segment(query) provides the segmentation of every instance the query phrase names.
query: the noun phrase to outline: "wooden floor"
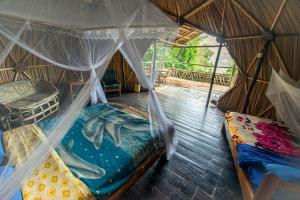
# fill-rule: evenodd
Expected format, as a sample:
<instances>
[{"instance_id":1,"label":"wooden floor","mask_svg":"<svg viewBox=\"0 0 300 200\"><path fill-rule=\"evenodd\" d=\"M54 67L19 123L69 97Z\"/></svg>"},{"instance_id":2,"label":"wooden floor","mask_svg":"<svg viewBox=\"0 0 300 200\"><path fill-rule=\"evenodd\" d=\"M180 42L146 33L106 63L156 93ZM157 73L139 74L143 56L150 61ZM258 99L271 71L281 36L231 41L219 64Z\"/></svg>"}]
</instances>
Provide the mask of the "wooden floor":
<instances>
[{"instance_id":1,"label":"wooden floor","mask_svg":"<svg viewBox=\"0 0 300 200\"><path fill-rule=\"evenodd\" d=\"M158 162L129 190L122 196L122 199L136 200L151 199L227 199L233 200L236 199L242 199L242 195L230 152L229 148L221 131L224 118L224 114L212 105L207 109L205 109L205 104L207 92L173 86L164 86L156 89L161 103L166 114L176 125L177 133L179 140L177 151L173 157L169 162ZM124 103L141 108L146 107L145 101L147 93L133 93L124 95L120 98L112 98L111 100ZM221 94L216 92L215 97Z\"/></svg>"}]
</instances>

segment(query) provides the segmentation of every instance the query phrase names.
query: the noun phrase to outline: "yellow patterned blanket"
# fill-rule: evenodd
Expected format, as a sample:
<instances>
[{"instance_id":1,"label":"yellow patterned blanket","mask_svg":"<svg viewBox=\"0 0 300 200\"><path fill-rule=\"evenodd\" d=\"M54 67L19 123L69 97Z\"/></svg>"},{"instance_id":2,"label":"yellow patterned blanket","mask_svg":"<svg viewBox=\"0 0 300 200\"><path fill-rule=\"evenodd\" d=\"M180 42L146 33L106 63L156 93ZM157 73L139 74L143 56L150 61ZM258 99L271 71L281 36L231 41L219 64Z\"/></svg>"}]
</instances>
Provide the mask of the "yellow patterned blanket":
<instances>
[{"instance_id":1,"label":"yellow patterned blanket","mask_svg":"<svg viewBox=\"0 0 300 200\"><path fill-rule=\"evenodd\" d=\"M63 162L57 153L53 149L45 162L43 162L41 166L34 170L33 175L25 180L23 185L21 186L24 200L55 200L60 199L62 200L67 199L71 200L88 199L94 199L92 195L84 183L72 175L70 171ZM46 139L40 128L35 125L29 125L4 132L3 138L7 154L10 157L11 163L16 165L16 167L20 167L24 161L28 158L34 149L36 144L43 142Z\"/></svg>"}]
</instances>

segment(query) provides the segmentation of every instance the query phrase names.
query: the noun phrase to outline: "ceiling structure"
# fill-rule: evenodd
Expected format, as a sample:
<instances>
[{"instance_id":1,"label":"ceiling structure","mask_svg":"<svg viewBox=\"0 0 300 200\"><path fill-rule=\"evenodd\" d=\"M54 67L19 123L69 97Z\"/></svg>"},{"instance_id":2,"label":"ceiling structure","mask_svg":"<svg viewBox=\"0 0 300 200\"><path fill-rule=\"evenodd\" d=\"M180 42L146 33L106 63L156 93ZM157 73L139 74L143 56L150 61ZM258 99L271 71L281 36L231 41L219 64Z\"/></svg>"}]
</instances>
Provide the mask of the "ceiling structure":
<instances>
[{"instance_id":1,"label":"ceiling structure","mask_svg":"<svg viewBox=\"0 0 300 200\"><path fill-rule=\"evenodd\" d=\"M182 27L189 27L219 38L219 40L226 44L228 50L232 57L236 62L239 68L239 73L238 78L234 86L224 95L218 100L218 106L224 110L243 111L243 103L248 91L253 88L250 98L250 103L246 113L273 118L275 117L275 110L268 100L265 95L269 82L272 69L284 71L295 80L298 80L300 76L300 56L297 55L300 50L300 0L205 0L152 0L152 2ZM178 42L188 40L189 35L184 39L176 41ZM257 71L258 65L262 71ZM257 81L251 81L257 77Z\"/></svg>"},{"instance_id":2,"label":"ceiling structure","mask_svg":"<svg viewBox=\"0 0 300 200\"><path fill-rule=\"evenodd\" d=\"M177 45L178 44L179 44L183 45L187 43L188 42L201 34L201 32L200 30L190 26L186 25L181 25L183 26L180 26L178 35L175 41Z\"/></svg>"}]
</instances>

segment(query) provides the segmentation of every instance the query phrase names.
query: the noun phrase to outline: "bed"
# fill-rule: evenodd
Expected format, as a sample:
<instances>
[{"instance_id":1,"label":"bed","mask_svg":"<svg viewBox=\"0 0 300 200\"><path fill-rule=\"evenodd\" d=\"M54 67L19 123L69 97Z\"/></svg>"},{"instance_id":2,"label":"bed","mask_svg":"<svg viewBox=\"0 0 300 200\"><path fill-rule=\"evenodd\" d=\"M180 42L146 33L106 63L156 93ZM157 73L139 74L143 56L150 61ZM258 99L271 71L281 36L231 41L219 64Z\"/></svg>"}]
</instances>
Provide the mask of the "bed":
<instances>
[{"instance_id":1,"label":"bed","mask_svg":"<svg viewBox=\"0 0 300 200\"><path fill-rule=\"evenodd\" d=\"M224 130L230 147L242 190L244 199L272 199L276 198L283 199L300 199L299 187L300 179L300 142L288 129L283 123L253 116L246 115L234 112L226 112L225 117Z\"/></svg>"},{"instance_id":2,"label":"bed","mask_svg":"<svg viewBox=\"0 0 300 200\"><path fill-rule=\"evenodd\" d=\"M75 122L64 137L60 145L51 154L52 162L59 160L60 164L65 166L66 170L70 172L69 176L72 176L72 182L75 182L75 186L83 187L85 192L82 194L78 194L88 199L94 198L105 198L115 199L123 192L127 190L151 165L165 153L165 150L159 141L158 132L150 131L149 121L145 118L148 114L136 109L119 104L114 104L114 106L107 104L97 104L88 107L84 110L80 112ZM25 132L39 133L34 135L41 139L46 136L54 125L59 120L59 116L54 118L43 120L36 124L19 128L21 133L26 129L32 129ZM32 178L28 180L26 185L22 188L23 196L29 196L28 187L32 182L28 183ZM6 142L10 136L9 132L5 132ZM19 144L18 138L14 138L14 142L9 143ZM34 177L36 182L41 181L39 178ZM15 131L15 129L9 131Z\"/></svg>"},{"instance_id":3,"label":"bed","mask_svg":"<svg viewBox=\"0 0 300 200\"><path fill-rule=\"evenodd\" d=\"M35 169L32 175L27 178L22 186L22 199L27 200L50 199L48 200L65 199L95 199L88 189L86 185L72 174L69 168L68 168L53 148L48 157L39 167ZM27 125L22 127L9 130L3 133L3 140L6 154L11 160L9 166L15 165L15 167L20 167L24 163L34 150L35 146L45 141L45 136L39 127L33 124L34 125ZM4 173L8 167L5 167Z\"/></svg>"},{"instance_id":4,"label":"bed","mask_svg":"<svg viewBox=\"0 0 300 200\"><path fill-rule=\"evenodd\" d=\"M75 176L85 183L94 196L104 196L111 195L119 188L128 182L133 176L142 164L158 152L161 152L157 133L150 132L149 122L145 119L129 112L128 108L125 112L108 104L97 104L88 107L80 113L77 119L56 150L64 162L69 168ZM44 120L38 123L38 125L46 135L58 118L53 118L48 120Z\"/></svg>"}]
</instances>

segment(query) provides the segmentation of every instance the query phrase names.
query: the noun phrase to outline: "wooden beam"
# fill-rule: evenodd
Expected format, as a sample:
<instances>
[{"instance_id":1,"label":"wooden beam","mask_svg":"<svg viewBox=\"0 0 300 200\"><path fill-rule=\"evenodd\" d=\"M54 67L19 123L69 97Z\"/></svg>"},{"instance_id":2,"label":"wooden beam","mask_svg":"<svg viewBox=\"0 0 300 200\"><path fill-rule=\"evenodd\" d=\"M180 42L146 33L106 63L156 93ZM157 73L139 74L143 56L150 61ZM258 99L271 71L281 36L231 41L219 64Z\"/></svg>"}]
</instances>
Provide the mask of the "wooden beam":
<instances>
[{"instance_id":1,"label":"wooden beam","mask_svg":"<svg viewBox=\"0 0 300 200\"><path fill-rule=\"evenodd\" d=\"M270 29L270 32L272 32L281 14L283 9L287 2L287 0L283 0L279 9L273 22Z\"/></svg>"},{"instance_id":2,"label":"wooden beam","mask_svg":"<svg viewBox=\"0 0 300 200\"><path fill-rule=\"evenodd\" d=\"M259 50L258 52L253 59L248 68L246 72L246 74L247 76L249 72L252 68L254 66L255 62L258 57L259 56L257 56L259 52L261 52L264 46L265 45L262 45Z\"/></svg>"},{"instance_id":3,"label":"wooden beam","mask_svg":"<svg viewBox=\"0 0 300 200\"><path fill-rule=\"evenodd\" d=\"M230 88L230 89L225 92L228 93L235 89L237 87L242 83L241 79L239 79L234 85L234 86Z\"/></svg>"},{"instance_id":4,"label":"wooden beam","mask_svg":"<svg viewBox=\"0 0 300 200\"><path fill-rule=\"evenodd\" d=\"M124 85L124 92L125 94L127 90L126 86L127 88L127 84L125 74L125 60L122 54L122 64L121 62L122 73Z\"/></svg>"},{"instance_id":5,"label":"wooden beam","mask_svg":"<svg viewBox=\"0 0 300 200\"><path fill-rule=\"evenodd\" d=\"M206 33L215 37L218 37L218 34L215 33L205 28L204 28L199 25L197 25L191 22L186 20L187 19L183 19L184 23L185 24L193 27Z\"/></svg>"},{"instance_id":6,"label":"wooden beam","mask_svg":"<svg viewBox=\"0 0 300 200\"><path fill-rule=\"evenodd\" d=\"M218 64L218 62L219 60L222 47L222 41L220 41L219 48L218 50L216 59L213 72L211 79L209 91L206 104L206 107L208 107L211 95L214 82L215 74L216 76L216 71Z\"/></svg>"},{"instance_id":7,"label":"wooden beam","mask_svg":"<svg viewBox=\"0 0 300 200\"><path fill-rule=\"evenodd\" d=\"M183 18L187 19L193 16L200 11L215 1L216 0L209 0L204 3L200 5L190 12L183 16Z\"/></svg>"},{"instance_id":8,"label":"wooden beam","mask_svg":"<svg viewBox=\"0 0 300 200\"><path fill-rule=\"evenodd\" d=\"M129 82L129 80L130 80L132 75L133 75L134 72L133 69L129 75L129 78L128 76L127 82Z\"/></svg>"},{"instance_id":9,"label":"wooden beam","mask_svg":"<svg viewBox=\"0 0 300 200\"><path fill-rule=\"evenodd\" d=\"M46 34L43 34L41 38L38 39L38 41L36 41L32 47L33 50L44 38L45 38ZM31 54L30 52L26 52L28 53L22 58L20 62L23 63L28 59Z\"/></svg>"},{"instance_id":10,"label":"wooden beam","mask_svg":"<svg viewBox=\"0 0 300 200\"><path fill-rule=\"evenodd\" d=\"M269 84L269 81L258 79L255 81L257 82L265 84ZM253 80L253 77L248 76L247 78L251 80Z\"/></svg>"},{"instance_id":11,"label":"wooden beam","mask_svg":"<svg viewBox=\"0 0 300 200\"><path fill-rule=\"evenodd\" d=\"M17 61L11 53L11 49L8 53L8 56L10 56L14 63L15 64L17 64ZM2 48L6 48L5 44L1 36L0 38L0 44L4 47Z\"/></svg>"},{"instance_id":12,"label":"wooden beam","mask_svg":"<svg viewBox=\"0 0 300 200\"><path fill-rule=\"evenodd\" d=\"M150 79L151 81L154 80L156 68L157 51L156 44L157 46L156 41L154 41L153 47L153 51L152 66L152 71L151 69L152 73ZM158 81L158 86L159 84L159 79Z\"/></svg>"},{"instance_id":13,"label":"wooden beam","mask_svg":"<svg viewBox=\"0 0 300 200\"><path fill-rule=\"evenodd\" d=\"M281 68L284 72L290 76L289 71L286 69L288 69L279 51L275 43L276 42L272 42L272 46L275 52L276 53L279 60L281 64Z\"/></svg>"},{"instance_id":14,"label":"wooden beam","mask_svg":"<svg viewBox=\"0 0 300 200\"><path fill-rule=\"evenodd\" d=\"M195 31L197 30L192 30L191 28L186 26L185 28L184 25L179 28L182 29L184 31Z\"/></svg>"},{"instance_id":15,"label":"wooden beam","mask_svg":"<svg viewBox=\"0 0 300 200\"><path fill-rule=\"evenodd\" d=\"M194 32L189 32L189 33L182 35L179 34L179 38L175 41L180 41L186 39L190 40L190 37L188 37L189 35L193 33Z\"/></svg>"},{"instance_id":16,"label":"wooden beam","mask_svg":"<svg viewBox=\"0 0 300 200\"><path fill-rule=\"evenodd\" d=\"M240 40L251 39L259 39L263 37L262 35L247 35L243 36L239 36L229 37L224 38L225 41Z\"/></svg>"},{"instance_id":17,"label":"wooden beam","mask_svg":"<svg viewBox=\"0 0 300 200\"><path fill-rule=\"evenodd\" d=\"M195 24L182 17L181 19L183 23L183 24L180 26L185 25L189 27L191 27L197 30L199 30L215 37L219 36L215 33L205 28ZM161 8L159 8L162 12L166 13L172 20L177 21L180 17L177 16L172 13Z\"/></svg>"},{"instance_id":18,"label":"wooden beam","mask_svg":"<svg viewBox=\"0 0 300 200\"><path fill-rule=\"evenodd\" d=\"M245 97L244 102L243 109L242 113L245 114L247 114L246 113L249 103L250 96L254 87L259 74L261 70L261 69L264 59L265 58L269 47L271 43L271 41L269 40L267 41L266 41L263 47L263 48L260 53L262 54L257 65L256 70L250 85Z\"/></svg>"},{"instance_id":19,"label":"wooden beam","mask_svg":"<svg viewBox=\"0 0 300 200\"><path fill-rule=\"evenodd\" d=\"M181 35L179 34L181 38L180 38L176 41L184 40L182 39L186 38L190 40L192 38L189 37L190 35L195 33L195 31L191 31L189 32L185 33L187 34Z\"/></svg>"},{"instance_id":20,"label":"wooden beam","mask_svg":"<svg viewBox=\"0 0 300 200\"><path fill-rule=\"evenodd\" d=\"M31 77L25 72L20 73L28 79L31 80Z\"/></svg>"},{"instance_id":21,"label":"wooden beam","mask_svg":"<svg viewBox=\"0 0 300 200\"><path fill-rule=\"evenodd\" d=\"M244 13L254 24L258 26L258 27L261 31L265 31L266 29L257 21L259 20L257 20L247 11L245 9L242 5L235 0L231 0L232 3L242 11L242 13Z\"/></svg>"},{"instance_id":22,"label":"wooden beam","mask_svg":"<svg viewBox=\"0 0 300 200\"><path fill-rule=\"evenodd\" d=\"M227 4L227 0L223 0L224 5L223 8L222 16L221 27L220 35L223 36L224 23L225 19L225 15Z\"/></svg>"},{"instance_id":23,"label":"wooden beam","mask_svg":"<svg viewBox=\"0 0 300 200\"><path fill-rule=\"evenodd\" d=\"M273 108L273 105L270 105L270 106L266 108L263 112L260 113L256 116L260 117L266 113Z\"/></svg>"},{"instance_id":24,"label":"wooden beam","mask_svg":"<svg viewBox=\"0 0 300 200\"><path fill-rule=\"evenodd\" d=\"M166 41L161 40L161 42L169 44L172 44L172 46L168 45L170 46L163 45L164 47L175 48L217 48L220 46L218 45L205 45L193 46L183 45L171 42L170 43ZM227 46L223 44L222 46L224 47Z\"/></svg>"},{"instance_id":25,"label":"wooden beam","mask_svg":"<svg viewBox=\"0 0 300 200\"><path fill-rule=\"evenodd\" d=\"M278 33L277 32L276 37L281 37L284 36L282 37L296 36L296 37L300 36L300 33L294 32L290 32L292 33Z\"/></svg>"}]
</instances>

